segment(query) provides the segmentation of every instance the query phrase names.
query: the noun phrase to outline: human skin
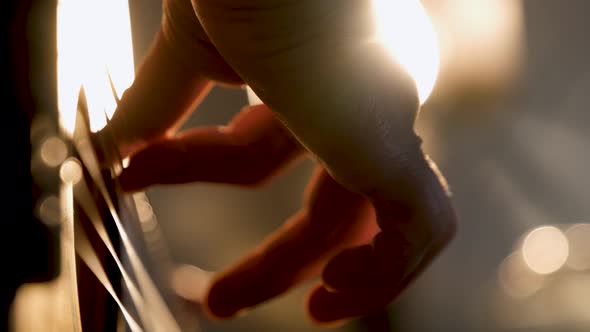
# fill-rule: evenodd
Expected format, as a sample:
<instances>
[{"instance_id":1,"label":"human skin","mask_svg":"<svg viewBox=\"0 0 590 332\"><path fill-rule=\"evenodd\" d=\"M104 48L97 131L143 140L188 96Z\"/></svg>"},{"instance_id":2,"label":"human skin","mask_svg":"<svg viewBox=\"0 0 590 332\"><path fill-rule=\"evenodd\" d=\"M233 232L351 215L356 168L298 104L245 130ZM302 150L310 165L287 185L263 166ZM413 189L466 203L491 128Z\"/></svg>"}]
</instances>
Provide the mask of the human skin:
<instances>
[{"instance_id":1,"label":"human skin","mask_svg":"<svg viewBox=\"0 0 590 332\"><path fill-rule=\"evenodd\" d=\"M370 0L191 0L164 0L162 27L138 70L135 82L124 95L111 123L123 154L131 157L131 164L120 177L126 190L136 190L151 185L197 181L230 183L249 186L263 183L303 155L313 157L319 168L310 181L302 208L280 228L255 249L224 270L217 273L204 303L212 317L223 319L275 297L319 274L323 277L309 295L308 308L311 318L318 323L331 323L371 313L387 306L424 270L451 239L455 231L456 218L444 179L421 149L421 140L413 130L419 107L417 90L411 77L374 38ZM245 108L228 126L197 128L181 133L175 132L213 84L234 86L249 85L265 104Z\"/></svg>"}]
</instances>

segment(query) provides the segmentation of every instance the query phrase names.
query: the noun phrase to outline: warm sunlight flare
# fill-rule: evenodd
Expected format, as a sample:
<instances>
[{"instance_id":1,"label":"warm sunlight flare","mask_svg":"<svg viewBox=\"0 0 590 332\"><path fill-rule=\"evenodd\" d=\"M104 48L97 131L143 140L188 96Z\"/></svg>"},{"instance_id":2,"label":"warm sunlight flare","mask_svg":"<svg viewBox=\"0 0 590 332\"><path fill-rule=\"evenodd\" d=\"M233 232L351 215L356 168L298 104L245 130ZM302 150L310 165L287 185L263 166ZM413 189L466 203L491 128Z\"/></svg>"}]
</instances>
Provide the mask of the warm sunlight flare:
<instances>
[{"instance_id":1,"label":"warm sunlight flare","mask_svg":"<svg viewBox=\"0 0 590 332\"><path fill-rule=\"evenodd\" d=\"M392 53L395 58L403 65L416 82L420 100L422 104L428 99L434 87L439 72L440 62L440 53L436 31L425 9L419 0L373 0L374 11L379 40L383 42ZM247 88L247 96L250 105L263 103L248 86Z\"/></svg>"},{"instance_id":2,"label":"warm sunlight flare","mask_svg":"<svg viewBox=\"0 0 590 332\"><path fill-rule=\"evenodd\" d=\"M524 7L522 0L422 0L428 9L437 32L440 49L440 71L437 85L438 95L451 97L455 94L462 95L486 95L494 100L496 94L511 90L521 74L526 61Z\"/></svg>"},{"instance_id":3,"label":"warm sunlight flare","mask_svg":"<svg viewBox=\"0 0 590 332\"><path fill-rule=\"evenodd\" d=\"M58 82L58 105L61 116L61 124L65 131L71 133L74 128L79 91L83 85L88 103L92 131L100 130L106 123L105 113L110 118L116 108L116 101L113 96L108 77L109 73L119 97L131 84L134 78L134 68L131 29L128 2L124 0L104 0L100 1L80 0L59 0L57 11Z\"/></svg>"},{"instance_id":4,"label":"warm sunlight flare","mask_svg":"<svg viewBox=\"0 0 590 332\"><path fill-rule=\"evenodd\" d=\"M419 0L373 0L376 21L379 37L391 51L400 63L405 67L416 82L421 103L426 101L434 87L439 70L440 60L440 54L437 36L431 21L425 9Z\"/></svg>"}]
</instances>

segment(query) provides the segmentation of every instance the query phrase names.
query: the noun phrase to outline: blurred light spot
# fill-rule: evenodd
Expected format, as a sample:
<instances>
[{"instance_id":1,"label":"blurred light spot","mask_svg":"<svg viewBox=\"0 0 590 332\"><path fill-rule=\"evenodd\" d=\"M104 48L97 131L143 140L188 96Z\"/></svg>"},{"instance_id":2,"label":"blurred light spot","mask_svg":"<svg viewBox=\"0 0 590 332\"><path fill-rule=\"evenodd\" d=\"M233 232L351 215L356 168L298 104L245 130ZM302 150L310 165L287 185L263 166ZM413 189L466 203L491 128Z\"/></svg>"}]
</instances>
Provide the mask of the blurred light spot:
<instances>
[{"instance_id":1,"label":"blurred light spot","mask_svg":"<svg viewBox=\"0 0 590 332\"><path fill-rule=\"evenodd\" d=\"M47 166L51 167L55 167L61 164L67 157L68 152L67 147L65 143L61 138L53 136L45 139L41 145L40 151L41 159Z\"/></svg>"},{"instance_id":2,"label":"blurred light spot","mask_svg":"<svg viewBox=\"0 0 590 332\"><path fill-rule=\"evenodd\" d=\"M45 223L49 225L56 225L60 224L61 218L61 204L58 197L54 195L50 195L39 200L38 209L38 214L40 219Z\"/></svg>"},{"instance_id":3,"label":"blurred light spot","mask_svg":"<svg viewBox=\"0 0 590 332\"><path fill-rule=\"evenodd\" d=\"M427 5L431 9L432 17L436 24L441 52L441 78L445 83L441 88L446 89L450 86L456 88L490 88L494 89L503 88L505 83L510 83L518 72L523 57L523 37L524 33L522 0L447 0L445 1L428 1Z\"/></svg>"},{"instance_id":4,"label":"blurred light spot","mask_svg":"<svg viewBox=\"0 0 590 332\"><path fill-rule=\"evenodd\" d=\"M424 103L432 91L439 71L440 61L440 52L436 32L426 11L419 0L374 0L374 14L376 18L378 37L406 69L416 82L421 103Z\"/></svg>"},{"instance_id":5,"label":"blurred light spot","mask_svg":"<svg viewBox=\"0 0 590 332\"><path fill-rule=\"evenodd\" d=\"M130 162L130 157L127 157L123 159L122 162L122 166L123 168L127 168L129 166Z\"/></svg>"},{"instance_id":6,"label":"blurred light spot","mask_svg":"<svg viewBox=\"0 0 590 332\"><path fill-rule=\"evenodd\" d=\"M501 287L509 296L516 298L524 298L532 295L542 288L544 280L544 276L532 272L526 265L520 252L514 252L501 263L498 273L498 280Z\"/></svg>"},{"instance_id":7,"label":"blurred light spot","mask_svg":"<svg viewBox=\"0 0 590 332\"><path fill-rule=\"evenodd\" d=\"M540 274L550 274L560 269L564 264L568 257L569 249L567 239L561 230L552 226L544 226L535 229L528 234L524 240L522 250L524 260L528 267L533 271Z\"/></svg>"},{"instance_id":8,"label":"blurred light spot","mask_svg":"<svg viewBox=\"0 0 590 332\"><path fill-rule=\"evenodd\" d=\"M183 298L194 302L201 303L203 302L212 277L212 273L191 265L182 265L173 272L171 281L172 287L179 296Z\"/></svg>"},{"instance_id":9,"label":"blurred light spot","mask_svg":"<svg viewBox=\"0 0 590 332\"><path fill-rule=\"evenodd\" d=\"M565 233L566 236L569 243L569 255L566 263L568 267L578 271L585 270L590 268L590 224L578 224L569 228Z\"/></svg>"},{"instance_id":10,"label":"blurred light spot","mask_svg":"<svg viewBox=\"0 0 590 332\"><path fill-rule=\"evenodd\" d=\"M82 177L83 173L81 165L79 161L75 158L69 158L61 165L59 173L62 181L66 183L70 183L74 184L80 181Z\"/></svg>"}]
</instances>

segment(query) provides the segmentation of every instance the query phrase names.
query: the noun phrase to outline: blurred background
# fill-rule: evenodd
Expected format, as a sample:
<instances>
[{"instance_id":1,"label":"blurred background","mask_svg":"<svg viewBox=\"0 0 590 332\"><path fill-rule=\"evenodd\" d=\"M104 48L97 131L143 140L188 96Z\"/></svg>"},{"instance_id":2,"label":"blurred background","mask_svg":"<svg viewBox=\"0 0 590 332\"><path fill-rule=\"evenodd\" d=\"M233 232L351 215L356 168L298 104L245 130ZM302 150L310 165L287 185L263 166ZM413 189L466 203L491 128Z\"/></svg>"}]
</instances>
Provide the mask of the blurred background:
<instances>
[{"instance_id":1,"label":"blurred background","mask_svg":"<svg viewBox=\"0 0 590 332\"><path fill-rule=\"evenodd\" d=\"M453 242L422 276L387 309L393 331L544 331L590 331L590 181L586 173L590 166L590 45L588 41L590 2L583 0L556 1L546 0L424 0L423 4L431 20L438 42L438 74L432 93L423 106L416 127L425 140L425 148L447 178L460 219L458 233ZM189 264L211 271L223 269L255 246L300 207L302 192L314 166L312 160L304 160L264 187L253 189L200 183L172 186L155 186L146 191L174 260L177 264ZM225 322L204 322L204 331L324 331L310 323L306 316L304 300L314 280L281 297L255 308L247 315ZM215 87L186 123L185 127L224 124L249 102L245 90ZM161 0L129 0L135 65L140 63L160 23ZM363 325L356 321L332 330L344 332L363 331ZM408 60L425 56L416 53Z\"/></svg>"}]
</instances>

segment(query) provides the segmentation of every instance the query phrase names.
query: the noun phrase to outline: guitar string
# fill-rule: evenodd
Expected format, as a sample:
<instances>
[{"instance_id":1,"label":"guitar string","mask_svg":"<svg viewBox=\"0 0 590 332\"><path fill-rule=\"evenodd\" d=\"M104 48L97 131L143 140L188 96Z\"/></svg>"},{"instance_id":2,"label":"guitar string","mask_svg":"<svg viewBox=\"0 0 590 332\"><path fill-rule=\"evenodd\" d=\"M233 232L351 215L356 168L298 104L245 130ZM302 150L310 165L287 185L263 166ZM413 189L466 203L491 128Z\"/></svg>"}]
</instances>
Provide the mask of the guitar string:
<instances>
[{"instance_id":1,"label":"guitar string","mask_svg":"<svg viewBox=\"0 0 590 332\"><path fill-rule=\"evenodd\" d=\"M107 248L110 254L113 258L121 274L123 281L129 292L132 301L137 310L141 320L143 323L149 326L149 319L150 315L145 305L145 302L136 285L130 277L116 253L113 245L102 222L98 208L90 192L86 180L82 179L74 186L74 196L79 205L89 218L95 230ZM150 330L147 326L146 329ZM81 225L76 226L81 227Z\"/></svg>"},{"instance_id":2,"label":"guitar string","mask_svg":"<svg viewBox=\"0 0 590 332\"><path fill-rule=\"evenodd\" d=\"M143 330L131 315L114 290L110 281L106 275L102 264L90 242L83 228L77 225L79 227L74 227L75 238L74 239L76 251L77 254L93 273L118 305L128 325L133 332L142 332Z\"/></svg>"},{"instance_id":3,"label":"guitar string","mask_svg":"<svg viewBox=\"0 0 590 332\"><path fill-rule=\"evenodd\" d=\"M76 238L75 239L76 251L83 261L91 270L97 278L121 308L123 314L128 323L135 330L141 331L136 323L128 313L123 302L118 298L111 285L104 271L104 268L98 259L94 250L81 226L78 221L74 226ZM74 196L81 207L91 220L101 238L110 249L109 250L116 262L122 274L124 279L125 284L130 292L134 289L139 298L133 304L143 301L137 291L136 287L127 274L114 250L111 242L102 223L99 215L98 208L89 191L86 183L83 179L74 186ZM145 311L141 320L147 322ZM154 330L146 327L147 331ZM151 313L153 318L158 317ZM68 244L72 241L65 240Z\"/></svg>"},{"instance_id":4,"label":"guitar string","mask_svg":"<svg viewBox=\"0 0 590 332\"><path fill-rule=\"evenodd\" d=\"M153 321L158 324L157 331L168 331L172 332L181 330L158 290L154 284L141 260L126 231L122 224L113 202L109 194L105 183L100 172L98 159L94 152L93 147L88 137L83 136L89 131L81 116L77 116L76 125L80 130L75 131L73 141L76 148L85 167L88 169L90 176L101 194L114 221L122 243L123 247L127 254L133 270L138 280L139 286L141 290L148 307L159 313L158 318Z\"/></svg>"},{"instance_id":5,"label":"guitar string","mask_svg":"<svg viewBox=\"0 0 590 332\"><path fill-rule=\"evenodd\" d=\"M60 196L62 196L61 205L61 211L63 211L62 226L60 233L62 255L61 253L62 265L69 280L71 295L71 303L73 331L77 332L82 332L80 310L78 298L78 283L76 271L75 248L74 242L75 232L73 207L73 188L71 183L64 183L60 189Z\"/></svg>"}]
</instances>

